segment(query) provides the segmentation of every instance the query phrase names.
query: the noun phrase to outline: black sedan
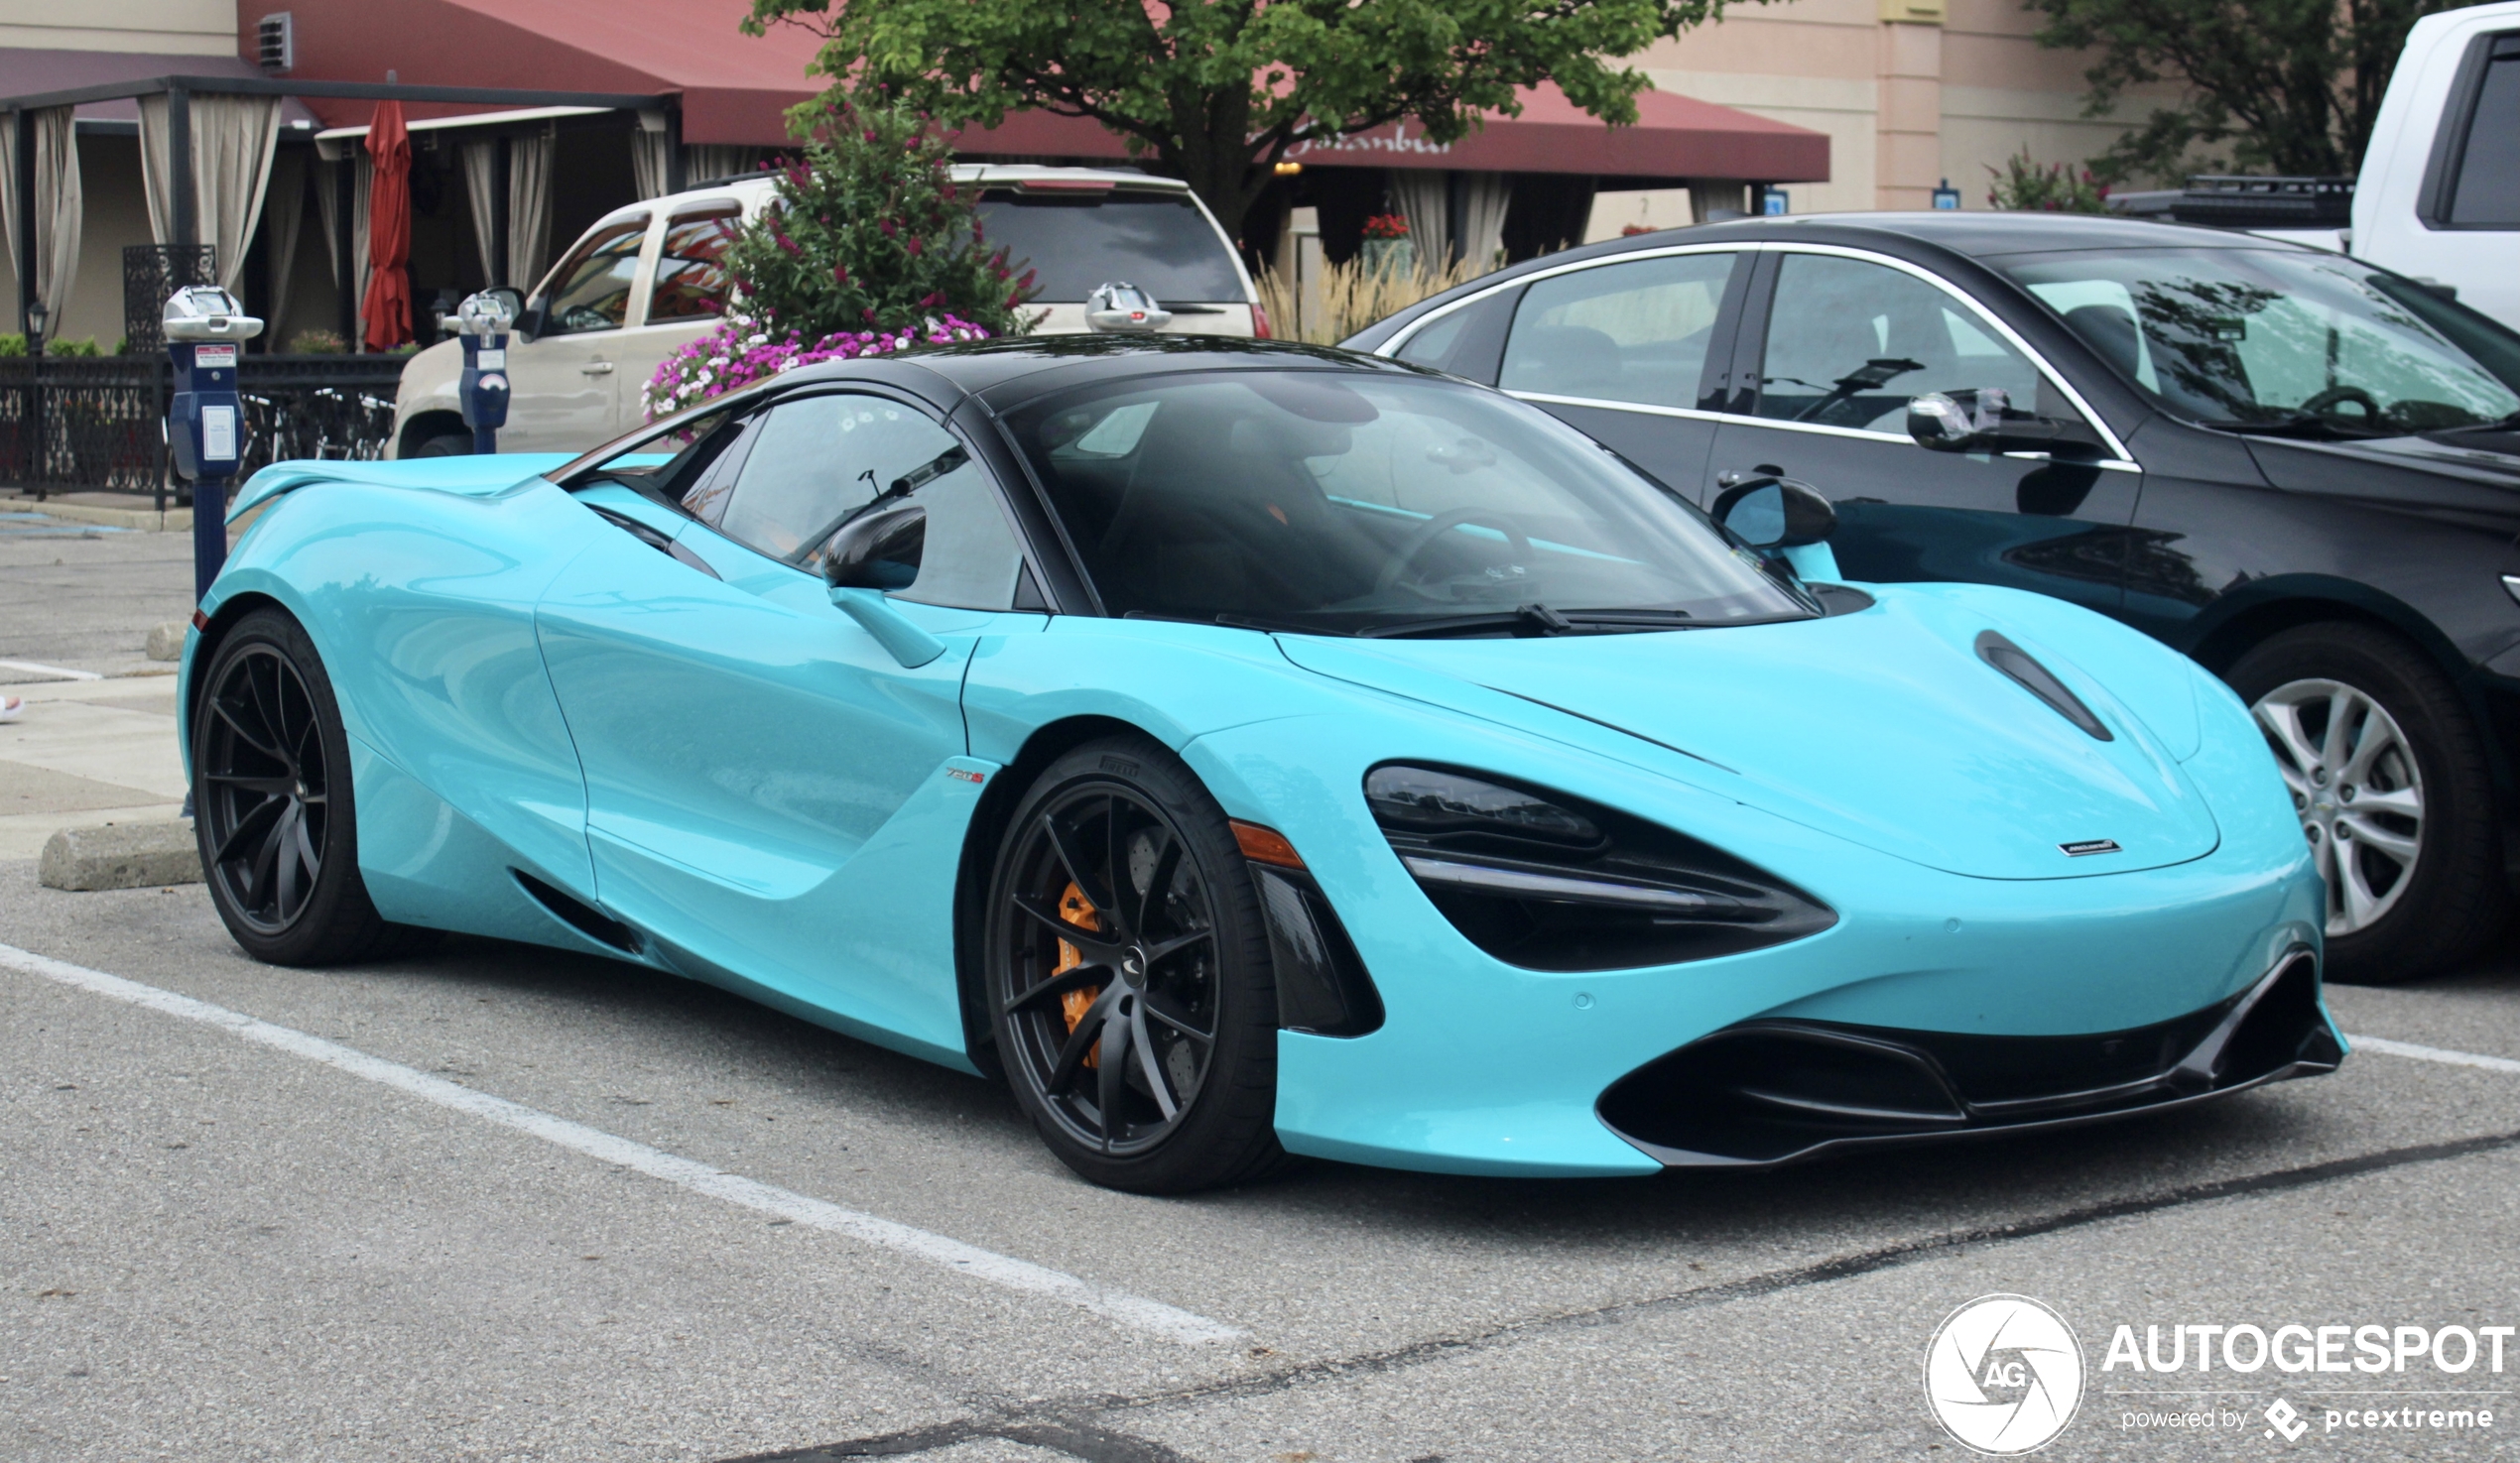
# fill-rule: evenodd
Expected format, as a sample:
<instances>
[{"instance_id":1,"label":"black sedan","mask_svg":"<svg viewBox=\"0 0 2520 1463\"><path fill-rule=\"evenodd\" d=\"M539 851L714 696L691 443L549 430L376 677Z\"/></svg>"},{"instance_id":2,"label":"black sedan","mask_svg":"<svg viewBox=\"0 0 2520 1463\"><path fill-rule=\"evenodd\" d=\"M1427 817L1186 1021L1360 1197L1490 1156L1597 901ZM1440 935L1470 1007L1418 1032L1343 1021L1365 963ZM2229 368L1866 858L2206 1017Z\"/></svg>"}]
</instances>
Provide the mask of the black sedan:
<instances>
[{"instance_id":1,"label":"black sedan","mask_svg":"<svg viewBox=\"0 0 2520 1463\"><path fill-rule=\"evenodd\" d=\"M2332 254L2210 229L2059 215L1942 212L1750 219L1639 236L1545 257L1469 283L1377 323L1344 344L1490 383L1558 414L1703 505L1728 485L1766 474L1806 480L1838 504L1837 562L1857 581L1974 580L2034 589L2112 614L2196 656L2250 701L2288 782L2329 889L2329 970L2340 979L2403 980L2472 955L2504 925L2520 837L2520 336L2421 283Z\"/></svg>"}]
</instances>

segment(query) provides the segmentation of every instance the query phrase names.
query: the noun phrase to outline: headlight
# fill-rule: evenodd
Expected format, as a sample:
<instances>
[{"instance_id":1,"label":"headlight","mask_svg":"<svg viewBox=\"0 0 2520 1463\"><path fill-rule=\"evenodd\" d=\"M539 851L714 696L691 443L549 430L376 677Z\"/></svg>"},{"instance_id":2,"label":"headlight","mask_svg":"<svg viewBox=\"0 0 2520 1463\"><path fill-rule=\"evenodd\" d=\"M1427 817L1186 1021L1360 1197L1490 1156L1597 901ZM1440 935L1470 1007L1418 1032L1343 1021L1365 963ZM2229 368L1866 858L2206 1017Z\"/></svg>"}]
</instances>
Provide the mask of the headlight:
<instances>
[{"instance_id":1,"label":"headlight","mask_svg":"<svg viewBox=\"0 0 2520 1463\"><path fill-rule=\"evenodd\" d=\"M1447 768L1388 764L1367 774L1364 792L1376 821L1414 879L1450 922L1483 951L1526 969L1573 971L1643 967L1738 953L1814 934L1836 922L1834 912L1776 877L1687 835L1597 804Z\"/></svg>"}]
</instances>

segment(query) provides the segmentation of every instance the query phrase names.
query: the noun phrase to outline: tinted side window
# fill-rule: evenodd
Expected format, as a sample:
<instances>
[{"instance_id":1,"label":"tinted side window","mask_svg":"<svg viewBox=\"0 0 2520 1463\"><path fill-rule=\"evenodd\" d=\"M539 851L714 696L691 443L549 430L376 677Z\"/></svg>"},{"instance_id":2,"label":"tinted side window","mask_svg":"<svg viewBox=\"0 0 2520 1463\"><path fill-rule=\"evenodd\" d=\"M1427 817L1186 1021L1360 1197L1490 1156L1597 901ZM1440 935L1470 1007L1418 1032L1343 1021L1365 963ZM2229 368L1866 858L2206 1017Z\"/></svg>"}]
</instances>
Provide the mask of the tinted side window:
<instances>
[{"instance_id":1,"label":"tinted side window","mask_svg":"<svg viewBox=\"0 0 2520 1463\"><path fill-rule=\"evenodd\" d=\"M1765 418L1903 434L1907 400L1921 393L2002 388L2016 408L2064 420L2077 417L2069 405L2041 393L2045 384L2034 365L1955 299L1925 280L1885 266L1829 256L1790 254L1781 259L1768 327L1756 415Z\"/></svg>"},{"instance_id":2,"label":"tinted side window","mask_svg":"<svg viewBox=\"0 0 2520 1463\"><path fill-rule=\"evenodd\" d=\"M722 309L729 288L723 260L741 222L740 205L723 202L673 216L664 233L646 319L650 322L712 317Z\"/></svg>"},{"instance_id":3,"label":"tinted side window","mask_svg":"<svg viewBox=\"0 0 2520 1463\"><path fill-rule=\"evenodd\" d=\"M1510 290L1490 298L1462 306L1421 328L1393 353L1397 359L1441 370L1485 384L1494 384L1518 293Z\"/></svg>"},{"instance_id":4,"label":"tinted side window","mask_svg":"<svg viewBox=\"0 0 2520 1463\"><path fill-rule=\"evenodd\" d=\"M2476 100L2451 201L2450 221L2458 225L2520 228L2520 35L2496 37Z\"/></svg>"},{"instance_id":5,"label":"tinted side window","mask_svg":"<svg viewBox=\"0 0 2520 1463\"><path fill-rule=\"evenodd\" d=\"M1736 256L1727 253L1675 256L1599 266L1536 282L1525 293L1508 338L1498 385L1507 390L1670 407L1695 406L1713 326Z\"/></svg>"},{"instance_id":6,"label":"tinted side window","mask_svg":"<svg viewBox=\"0 0 2520 1463\"><path fill-rule=\"evenodd\" d=\"M551 277L543 335L577 333L621 327L626 318L630 292L647 226L645 215L605 227L588 237Z\"/></svg>"},{"instance_id":7,"label":"tinted side window","mask_svg":"<svg viewBox=\"0 0 2520 1463\"><path fill-rule=\"evenodd\" d=\"M897 593L906 599L975 608L1006 608L1011 602L1022 556L983 470L969 462L957 437L923 413L891 400L866 395L832 394L790 401L773 409L751 439L719 518L721 532L766 553L819 574L821 549L840 529L882 497L919 504L929 511L924 554L914 581Z\"/></svg>"}]
</instances>

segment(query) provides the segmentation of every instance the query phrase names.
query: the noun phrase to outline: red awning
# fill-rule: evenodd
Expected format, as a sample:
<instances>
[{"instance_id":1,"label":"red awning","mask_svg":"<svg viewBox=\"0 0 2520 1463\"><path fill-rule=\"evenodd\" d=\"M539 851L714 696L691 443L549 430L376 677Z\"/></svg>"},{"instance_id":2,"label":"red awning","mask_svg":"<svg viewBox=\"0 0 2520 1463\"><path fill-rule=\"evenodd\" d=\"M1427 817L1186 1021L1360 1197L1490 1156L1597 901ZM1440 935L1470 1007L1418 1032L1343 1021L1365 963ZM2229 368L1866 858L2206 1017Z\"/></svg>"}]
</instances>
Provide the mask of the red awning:
<instances>
[{"instance_id":1,"label":"red awning","mask_svg":"<svg viewBox=\"0 0 2520 1463\"><path fill-rule=\"evenodd\" d=\"M765 38L746 37L736 27L751 8L746 0L292 0L298 77L381 81L390 65L405 83L681 94L685 142L781 146L789 140L783 113L818 90L805 74L819 39L797 26L774 26ZM1522 117L1491 117L1483 128L1449 146L1430 145L1414 123L1392 124L1295 157L1309 166L1451 169L1668 179L1695 177L1782 183L1826 181L1829 174L1827 136L1673 93L1641 95L1638 124L1611 129L1581 113L1553 85L1528 91ZM1001 127L965 138L963 150L977 154L1122 159L1129 156L1121 140L1091 121L1035 113L1011 115ZM329 126L365 123L372 103L313 101ZM413 106L415 118L478 109ZM240 11L240 45L250 51L252 21Z\"/></svg>"}]
</instances>

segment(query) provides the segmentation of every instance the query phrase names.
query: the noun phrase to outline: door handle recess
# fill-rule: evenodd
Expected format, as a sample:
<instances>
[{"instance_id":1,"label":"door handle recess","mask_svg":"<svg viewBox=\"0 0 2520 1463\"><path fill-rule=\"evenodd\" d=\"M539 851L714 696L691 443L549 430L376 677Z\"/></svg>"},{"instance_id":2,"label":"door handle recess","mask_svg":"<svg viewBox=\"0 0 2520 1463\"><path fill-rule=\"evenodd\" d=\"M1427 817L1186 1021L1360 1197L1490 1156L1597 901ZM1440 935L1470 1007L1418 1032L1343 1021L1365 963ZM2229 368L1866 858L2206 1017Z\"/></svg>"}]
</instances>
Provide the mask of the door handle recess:
<instances>
[{"instance_id":1,"label":"door handle recess","mask_svg":"<svg viewBox=\"0 0 2520 1463\"><path fill-rule=\"evenodd\" d=\"M614 369L614 364L607 361L598 361L585 364L580 367L581 373L593 375L610 374Z\"/></svg>"}]
</instances>

